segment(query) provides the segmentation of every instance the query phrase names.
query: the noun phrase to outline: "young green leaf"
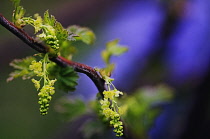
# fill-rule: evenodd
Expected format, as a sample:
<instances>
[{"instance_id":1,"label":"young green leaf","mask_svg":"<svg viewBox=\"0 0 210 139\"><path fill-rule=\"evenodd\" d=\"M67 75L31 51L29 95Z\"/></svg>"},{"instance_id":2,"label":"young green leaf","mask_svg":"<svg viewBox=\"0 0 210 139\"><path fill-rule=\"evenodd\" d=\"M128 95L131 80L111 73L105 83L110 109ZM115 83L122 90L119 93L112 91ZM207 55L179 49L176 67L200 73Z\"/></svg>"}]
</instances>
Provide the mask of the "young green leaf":
<instances>
[{"instance_id":1,"label":"young green leaf","mask_svg":"<svg viewBox=\"0 0 210 139\"><path fill-rule=\"evenodd\" d=\"M37 33L41 30L43 22L41 15L40 17L39 14L35 14L34 17L37 19L35 20L34 20L33 24L35 31L35 33Z\"/></svg>"},{"instance_id":2,"label":"young green leaf","mask_svg":"<svg viewBox=\"0 0 210 139\"><path fill-rule=\"evenodd\" d=\"M106 64L109 64L110 62L111 55L112 56L118 56L124 53L128 50L128 48L124 46L118 44L119 42L119 40L117 39L112 41L111 41L106 44L106 49L103 51L102 51L101 55Z\"/></svg>"},{"instance_id":3,"label":"young green leaf","mask_svg":"<svg viewBox=\"0 0 210 139\"><path fill-rule=\"evenodd\" d=\"M14 9L12 20L15 25L19 28L21 28L26 24L21 20L24 16L26 11L25 10L22 6L19 6L20 0L13 0L13 3L15 7L15 11Z\"/></svg>"},{"instance_id":4,"label":"young green leaf","mask_svg":"<svg viewBox=\"0 0 210 139\"><path fill-rule=\"evenodd\" d=\"M59 86L60 89L66 92L71 91L73 91L77 88L75 88L77 84L78 76L76 72L75 72L73 68L69 67L65 67L67 68L60 68L60 70L57 78L57 82Z\"/></svg>"},{"instance_id":5,"label":"young green leaf","mask_svg":"<svg viewBox=\"0 0 210 139\"><path fill-rule=\"evenodd\" d=\"M115 66L115 64L109 64L104 68L97 69L97 68L95 69L99 72L103 79L107 76L108 77L110 77L113 70L114 70Z\"/></svg>"},{"instance_id":6,"label":"young green leaf","mask_svg":"<svg viewBox=\"0 0 210 139\"><path fill-rule=\"evenodd\" d=\"M20 0L11 0L13 3L15 7L19 6Z\"/></svg>"},{"instance_id":7,"label":"young green leaf","mask_svg":"<svg viewBox=\"0 0 210 139\"><path fill-rule=\"evenodd\" d=\"M29 67L32 61L36 60L35 59L34 57L25 57L27 58L20 59L16 59L11 62L10 65L11 66L15 69L16 69L15 71L9 74L9 79L8 77L7 81L11 81L16 78L21 77L23 78L21 79L28 79L34 76L35 76L34 72L30 70L29 71Z\"/></svg>"},{"instance_id":8,"label":"young green leaf","mask_svg":"<svg viewBox=\"0 0 210 139\"><path fill-rule=\"evenodd\" d=\"M48 9L44 14L44 18L43 21L44 19L44 24L52 26L54 26L56 21L55 17L51 15L51 17L49 14Z\"/></svg>"},{"instance_id":9,"label":"young green leaf","mask_svg":"<svg viewBox=\"0 0 210 139\"><path fill-rule=\"evenodd\" d=\"M77 26L75 25L68 27L67 29L71 35L71 33L78 35L80 37L76 37L76 40L80 40L85 43L89 45L94 43L95 41L95 35L92 30L89 29L89 28Z\"/></svg>"},{"instance_id":10,"label":"young green leaf","mask_svg":"<svg viewBox=\"0 0 210 139\"><path fill-rule=\"evenodd\" d=\"M117 39L112 41L111 41L106 44L106 49L102 51L101 55L103 60L106 64L106 67L101 69L97 69L103 78L106 77L110 77L111 73L114 69L115 68L115 64L111 63L110 61L112 56L118 56L124 53L128 50L128 48L118 44L119 42L119 40Z\"/></svg>"},{"instance_id":11,"label":"young green leaf","mask_svg":"<svg viewBox=\"0 0 210 139\"><path fill-rule=\"evenodd\" d=\"M62 24L56 21L55 26L56 36L59 41L63 41L67 39L68 35L68 31L62 27L64 26L60 25Z\"/></svg>"},{"instance_id":12,"label":"young green leaf","mask_svg":"<svg viewBox=\"0 0 210 139\"><path fill-rule=\"evenodd\" d=\"M60 54L61 56L66 58L67 59L71 60L73 55L77 52L77 51L76 47L72 45L71 41L63 41L60 45Z\"/></svg>"},{"instance_id":13,"label":"young green leaf","mask_svg":"<svg viewBox=\"0 0 210 139\"><path fill-rule=\"evenodd\" d=\"M108 50L104 50L101 52L101 56L104 61L106 64L110 63L110 59L111 55L110 52L106 51Z\"/></svg>"},{"instance_id":14,"label":"young green leaf","mask_svg":"<svg viewBox=\"0 0 210 139\"><path fill-rule=\"evenodd\" d=\"M119 41L120 40L116 39L112 41L111 41L106 44L107 50L109 52L113 55L116 56L118 56L126 52L128 49L127 47L120 45L119 46Z\"/></svg>"},{"instance_id":15,"label":"young green leaf","mask_svg":"<svg viewBox=\"0 0 210 139\"><path fill-rule=\"evenodd\" d=\"M72 67L70 67L62 68L53 63L49 64L48 65L47 70L49 74L49 77L52 78L56 78L57 80L57 84L60 89L66 92L70 91L74 91L75 90L75 86L77 85L78 76L77 74Z\"/></svg>"}]
</instances>

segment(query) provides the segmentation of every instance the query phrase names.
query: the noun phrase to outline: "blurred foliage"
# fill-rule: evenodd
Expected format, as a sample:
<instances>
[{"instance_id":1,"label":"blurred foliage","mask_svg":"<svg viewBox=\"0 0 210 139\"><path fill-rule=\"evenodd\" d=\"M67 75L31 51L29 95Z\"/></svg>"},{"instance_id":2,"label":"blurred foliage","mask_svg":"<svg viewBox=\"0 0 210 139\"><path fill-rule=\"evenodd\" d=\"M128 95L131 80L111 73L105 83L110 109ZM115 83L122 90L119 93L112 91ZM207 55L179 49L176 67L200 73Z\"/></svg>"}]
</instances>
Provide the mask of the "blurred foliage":
<instances>
[{"instance_id":1,"label":"blurred foliage","mask_svg":"<svg viewBox=\"0 0 210 139\"><path fill-rule=\"evenodd\" d=\"M77 98L75 99L68 99L65 97L62 98L58 101L56 106L55 107L56 111L60 113L61 113L62 119L66 121L72 121L84 114L86 113L87 108L85 103L81 100Z\"/></svg>"},{"instance_id":2,"label":"blurred foliage","mask_svg":"<svg viewBox=\"0 0 210 139\"><path fill-rule=\"evenodd\" d=\"M141 88L134 92L134 94L130 96L124 98L121 102L123 104L122 108L123 108L127 111L123 118L125 122L126 127L131 134L135 138L144 138L142 139L148 138L147 133L151 127L153 125L156 118L160 113L161 111L161 107L160 107L162 104L170 102L173 97L172 90L168 87L164 85L158 85L160 86L152 87L145 87Z\"/></svg>"},{"instance_id":3,"label":"blurred foliage","mask_svg":"<svg viewBox=\"0 0 210 139\"><path fill-rule=\"evenodd\" d=\"M153 87L143 87L139 89L129 96L125 96L117 101L121 104L121 111L124 111L124 114L122 115L122 119L124 122L125 130L126 128L125 135L134 138L143 139L148 138L148 132L154 124L155 121L162 109L163 104L166 104L171 102L173 98L173 90L165 85L160 85ZM98 112L100 108L99 104L96 100L91 102L87 105L82 101L78 99L61 99L57 105L56 110L60 113L67 119L70 121L74 120L85 115L95 115L86 122L83 125L81 129L84 137L89 139L99 137L109 131L109 124L102 120L100 120L101 114Z\"/></svg>"}]
</instances>

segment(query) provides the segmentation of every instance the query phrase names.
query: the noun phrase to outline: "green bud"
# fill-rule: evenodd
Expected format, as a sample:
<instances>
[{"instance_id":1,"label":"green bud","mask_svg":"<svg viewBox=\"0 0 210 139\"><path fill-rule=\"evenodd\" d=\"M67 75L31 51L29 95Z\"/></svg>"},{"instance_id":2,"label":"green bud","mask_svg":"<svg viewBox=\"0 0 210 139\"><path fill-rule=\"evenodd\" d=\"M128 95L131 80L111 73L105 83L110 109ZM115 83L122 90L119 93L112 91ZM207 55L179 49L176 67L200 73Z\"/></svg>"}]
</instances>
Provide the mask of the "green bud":
<instances>
[{"instance_id":1,"label":"green bud","mask_svg":"<svg viewBox=\"0 0 210 139\"><path fill-rule=\"evenodd\" d=\"M56 92L53 90L52 89L49 93L51 94L49 95L52 95Z\"/></svg>"},{"instance_id":2,"label":"green bud","mask_svg":"<svg viewBox=\"0 0 210 139\"><path fill-rule=\"evenodd\" d=\"M45 107L49 107L49 104L46 104Z\"/></svg>"},{"instance_id":3,"label":"green bud","mask_svg":"<svg viewBox=\"0 0 210 139\"><path fill-rule=\"evenodd\" d=\"M115 132L119 134L123 132L120 131Z\"/></svg>"},{"instance_id":4,"label":"green bud","mask_svg":"<svg viewBox=\"0 0 210 139\"><path fill-rule=\"evenodd\" d=\"M46 104L47 102L48 104L48 100L47 99L43 99L42 102Z\"/></svg>"},{"instance_id":5,"label":"green bud","mask_svg":"<svg viewBox=\"0 0 210 139\"><path fill-rule=\"evenodd\" d=\"M36 89L39 90L40 86L40 81L34 80L36 79L31 79L32 83L33 82Z\"/></svg>"},{"instance_id":6,"label":"green bud","mask_svg":"<svg viewBox=\"0 0 210 139\"><path fill-rule=\"evenodd\" d=\"M53 97L49 96L46 98L50 101L52 98Z\"/></svg>"},{"instance_id":7,"label":"green bud","mask_svg":"<svg viewBox=\"0 0 210 139\"><path fill-rule=\"evenodd\" d=\"M118 127L118 124L114 124L114 126L113 124L114 128Z\"/></svg>"}]
</instances>

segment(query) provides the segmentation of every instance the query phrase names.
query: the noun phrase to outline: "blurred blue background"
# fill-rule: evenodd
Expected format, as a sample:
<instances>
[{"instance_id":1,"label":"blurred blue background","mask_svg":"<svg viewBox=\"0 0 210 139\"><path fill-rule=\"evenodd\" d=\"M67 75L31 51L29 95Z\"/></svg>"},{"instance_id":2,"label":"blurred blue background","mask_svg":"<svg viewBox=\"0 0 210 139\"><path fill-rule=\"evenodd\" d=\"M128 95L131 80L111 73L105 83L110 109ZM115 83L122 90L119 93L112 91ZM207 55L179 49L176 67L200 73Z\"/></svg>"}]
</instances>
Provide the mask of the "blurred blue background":
<instances>
[{"instance_id":1,"label":"blurred blue background","mask_svg":"<svg viewBox=\"0 0 210 139\"><path fill-rule=\"evenodd\" d=\"M74 56L73 60L95 67L103 67L104 65L100 57L100 53L105 47L106 42L117 38L120 39L120 44L128 46L129 51L120 57L111 59L118 65L112 76L115 78L114 84L121 90L129 93L144 85L153 85L161 83L166 83L175 89L176 98L171 104L165 106L163 111L156 121L156 123L148 134L153 139L209 138L210 134L206 129L210 129L210 71L210 49L209 45L210 41L210 0L117 0L113 1L109 0L62 0L58 1L52 0L42 0L32 1L22 0L21 4L26 8L28 14L41 13L48 9L65 27L74 24L90 27L96 34L97 40L94 46L79 46L80 52ZM7 75L12 71L8 63L15 58L22 58L35 52L1 26L0 25L0 66L0 86L1 90L0 95L0 138L12 139L23 138L31 139L36 138L44 139L49 138L60 138L61 131L66 125L52 107L55 103L55 99L66 94L56 94L52 103L49 115L43 117L39 115L36 92L30 83L18 79L10 83L5 82ZM81 74L75 95L77 94L87 101L95 98L97 91L94 85L86 76ZM0 12L9 19L11 18L13 7L9 0L1 0L0 5Z\"/></svg>"}]
</instances>

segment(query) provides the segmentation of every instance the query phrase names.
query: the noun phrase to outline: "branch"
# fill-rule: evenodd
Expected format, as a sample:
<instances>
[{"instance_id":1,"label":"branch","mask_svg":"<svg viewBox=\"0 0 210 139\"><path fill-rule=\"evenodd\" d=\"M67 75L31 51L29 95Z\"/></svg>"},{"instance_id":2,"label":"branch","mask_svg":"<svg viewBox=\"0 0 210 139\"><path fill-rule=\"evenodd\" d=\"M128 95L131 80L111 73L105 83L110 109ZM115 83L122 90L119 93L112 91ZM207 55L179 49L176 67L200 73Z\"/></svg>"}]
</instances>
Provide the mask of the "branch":
<instances>
[{"instance_id":1,"label":"branch","mask_svg":"<svg viewBox=\"0 0 210 139\"><path fill-rule=\"evenodd\" d=\"M87 75L94 83L103 98L103 91L106 90L105 83L105 82L97 72L93 68L88 66L84 64L79 63L68 60L60 56L56 57L53 57L49 59L54 62L60 66L63 67L71 66L77 72L83 73ZM13 23L9 21L0 13L0 24L15 35L24 42L32 48L39 52L40 53L47 53L49 49L49 47L37 42L23 30L16 27Z\"/></svg>"},{"instance_id":2,"label":"branch","mask_svg":"<svg viewBox=\"0 0 210 139\"><path fill-rule=\"evenodd\" d=\"M103 98L103 91L106 90L104 78L103 80L96 71L96 70L91 67L87 66L87 65L71 61L64 58L60 56L57 57L50 58L50 60L54 62L63 67L69 66L73 67L73 69L77 72L83 73L87 75L94 83L101 95Z\"/></svg>"},{"instance_id":3,"label":"branch","mask_svg":"<svg viewBox=\"0 0 210 139\"><path fill-rule=\"evenodd\" d=\"M49 48L45 46L39 43L38 43L24 31L21 29L20 29L13 24L13 23L9 21L0 13L0 24L5 27L5 28L11 32L24 42L32 48L41 53L45 53L47 52L47 48Z\"/></svg>"}]
</instances>

